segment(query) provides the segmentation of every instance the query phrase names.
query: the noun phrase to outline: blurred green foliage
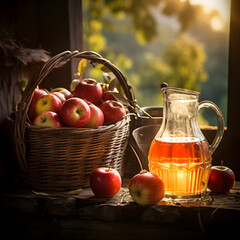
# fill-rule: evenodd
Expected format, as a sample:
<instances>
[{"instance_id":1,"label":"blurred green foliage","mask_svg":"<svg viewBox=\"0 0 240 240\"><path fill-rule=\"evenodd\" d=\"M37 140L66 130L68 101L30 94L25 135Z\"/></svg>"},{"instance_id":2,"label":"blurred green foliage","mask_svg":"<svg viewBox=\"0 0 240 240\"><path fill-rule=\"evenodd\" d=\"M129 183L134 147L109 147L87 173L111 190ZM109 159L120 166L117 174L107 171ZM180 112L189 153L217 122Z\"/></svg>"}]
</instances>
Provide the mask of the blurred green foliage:
<instances>
[{"instance_id":1,"label":"blurred green foliage","mask_svg":"<svg viewBox=\"0 0 240 240\"><path fill-rule=\"evenodd\" d=\"M227 53L228 41L227 31L217 32L212 29L210 25L211 18L216 16L216 12L209 14L204 13L203 8L198 5L191 5L189 1L169 0L130 0L126 1L118 0L83 0L83 9L85 49L98 52L118 66L127 77L129 83L134 89L137 100L140 106L158 105L162 105L162 97L160 89L160 85L164 80L171 86L184 88L201 91L201 98L214 101L222 110L226 119L227 97ZM203 123L215 124L215 117L206 111L201 119ZM102 77L101 72L91 68L89 75L97 79Z\"/></svg>"}]
</instances>

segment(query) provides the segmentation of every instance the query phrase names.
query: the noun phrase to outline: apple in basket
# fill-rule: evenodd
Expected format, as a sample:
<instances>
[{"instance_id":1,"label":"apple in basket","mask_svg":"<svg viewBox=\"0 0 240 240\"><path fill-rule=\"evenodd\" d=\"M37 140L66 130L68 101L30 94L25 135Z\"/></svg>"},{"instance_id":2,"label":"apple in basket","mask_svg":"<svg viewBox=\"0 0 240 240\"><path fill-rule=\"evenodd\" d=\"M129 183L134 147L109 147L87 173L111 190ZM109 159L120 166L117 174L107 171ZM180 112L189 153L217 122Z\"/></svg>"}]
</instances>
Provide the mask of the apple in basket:
<instances>
[{"instance_id":1,"label":"apple in basket","mask_svg":"<svg viewBox=\"0 0 240 240\"><path fill-rule=\"evenodd\" d=\"M56 96L50 93L48 94L43 96L37 101L36 106L36 111L37 115L41 113L42 112L46 111L50 111L57 112L58 113L62 106L62 103L60 99Z\"/></svg>"},{"instance_id":2,"label":"apple in basket","mask_svg":"<svg viewBox=\"0 0 240 240\"><path fill-rule=\"evenodd\" d=\"M51 93L58 92L64 95L65 97L65 99L70 99L68 98L72 97L72 93L68 90L66 88L58 87L59 88L55 88L50 91Z\"/></svg>"},{"instance_id":3,"label":"apple in basket","mask_svg":"<svg viewBox=\"0 0 240 240\"><path fill-rule=\"evenodd\" d=\"M96 197L111 197L115 196L118 192L120 190L122 181L121 182L121 177L117 170L112 168L105 167L101 167L96 169L91 173L90 178L90 186L92 190Z\"/></svg>"},{"instance_id":4,"label":"apple in basket","mask_svg":"<svg viewBox=\"0 0 240 240\"><path fill-rule=\"evenodd\" d=\"M91 114L91 112L90 108L86 102L80 98L72 97L65 101L61 108L59 113L61 118L66 126L73 127L83 127L89 122Z\"/></svg>"},{"instance_id":5,"label":"apple in basket","mask_svg":"<svg viewBox=\"0 0 240 240\"><path fill-rule=\"evenodd\" d=\"M90 128L95 128L99 126L102 126L104 122L104 115L101 109L95 105L90 102L86 100L85 100L89 106L90 108L91 114L89 122L87 123L85 127Z\"/></svg>"},{"instance_id":6,"label":"apple in basket","mask_svg":"<svg viewBox=\"0 0 240 240\"><path fill-rule=\"evenodd\" d=\"M122 103L119 102L114 100L108 100L106 101L105 101L99 106L102 111L104 115L104 123L107 124L115 123L121 119L121 117L125 116L126 115L126 111L125 108Z\"/></svg>"},{"instance_id":7,"label":"apple in basket","mask_svg":"<svg viewBox=\"0 0 240 240\"><path fill-rule=\"evenodd\" d=\"M54 112L50 111L46 111L41 113L34 119L33 124L34 125L39 126L56 127L62 127L63 125L63 124L58 114Z\"/></svg>"},{"instance_id":8,"label":"apple in basket","mask_svg":"<svg viewBox=\"0 0 240 240\"><path fill-rule=\"evenodd\" d=\"M161 201L163 198L165 193L165 189L163 181L156 175L145 170L142 170L139 174L135 175L130 181L128 186L130 194L133 200L138 204L142 206L149 206L154 205Z\"/></svg>"},{"instance_id":9,"label":"apple in basket","mask_svg":"<svg viewBox=\"0 0 240 240\"><path fill-rule=\"evenodd\" d=\"M48 94L48 91L45 89L36 88L34 91L34 93L28 110L28 115L31 121L33 121L37 115L36 110L36 104L39 99L43 96Z\"/></svg>"},{"instance_id":10,"label":"apple in basket","mask_svg":"<svg viewBox=\"0 0 240 240\"><path fill-rule=\"evenodd\" d=\"M102 97L102 89L100 83L99 84L96 80L88 78L89 79L84 79L79 82L76 86L73 92L73 96L76 97L78 97L82 99L85 99L91 102L96 105L98 105L99 104Z\"/></svg>"},{"instance_id":11,"label":"apple in basket","mask_svg":"<svg viewBox=\"0 0 240 240\"><path fill-rule=\"evenodd\" d=\"M107 90L109 91L105 91L102 96L102 100L104 101L111 100L116 100L115 97L110 93L114 93L114 91L113 91Z\"/></svg>"},{"instance_id":12,"label":"apple in basket","mask_svg":"<svg viewBox=\"0 0 240 240\"><path fill-rule=\"evenodd\" d=\"M58 97L63 104L66 100L65 96L60 92L54 92L50 93Z\"/></svg>"}]
</instances>

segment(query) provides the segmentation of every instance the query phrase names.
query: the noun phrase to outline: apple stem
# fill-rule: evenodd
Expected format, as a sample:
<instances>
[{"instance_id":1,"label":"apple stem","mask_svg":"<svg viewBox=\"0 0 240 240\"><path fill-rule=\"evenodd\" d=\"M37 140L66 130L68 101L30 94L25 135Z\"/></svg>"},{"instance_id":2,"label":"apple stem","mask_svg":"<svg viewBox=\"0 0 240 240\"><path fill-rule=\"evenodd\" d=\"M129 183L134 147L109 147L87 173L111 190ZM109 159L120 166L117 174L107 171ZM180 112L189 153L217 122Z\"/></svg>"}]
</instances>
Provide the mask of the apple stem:
<instances>
[{"instance_id":1,"label":"apple stem","mask_svg":"<svg viewBox=\"0 0 240 240\"><path fill-rule=\"evenodd\" d=\"M221 160L220 163L221 161L221 170L223 167L223 162L225 161Z\"/></svg>"},{"instance_id":2,"label":"apple stem","mask_svg":"<svg viewBox=\"0 0 240 240\"><path fill-rule=\"evenodd\" d=\"M111 170L111 166L109 166L107 170L106 168L106 172L112 171Z\"/></svg>"},{"instance_id":3,"label":"apple stem","mask_svg":"<svg viewBox=\"0 0 240 240\"><path fill-rule=\"evenodd\" d=\"M143 174L149 172L145 169L144 169L140 171L140 174Z\"/></svg>"}]
</instances>

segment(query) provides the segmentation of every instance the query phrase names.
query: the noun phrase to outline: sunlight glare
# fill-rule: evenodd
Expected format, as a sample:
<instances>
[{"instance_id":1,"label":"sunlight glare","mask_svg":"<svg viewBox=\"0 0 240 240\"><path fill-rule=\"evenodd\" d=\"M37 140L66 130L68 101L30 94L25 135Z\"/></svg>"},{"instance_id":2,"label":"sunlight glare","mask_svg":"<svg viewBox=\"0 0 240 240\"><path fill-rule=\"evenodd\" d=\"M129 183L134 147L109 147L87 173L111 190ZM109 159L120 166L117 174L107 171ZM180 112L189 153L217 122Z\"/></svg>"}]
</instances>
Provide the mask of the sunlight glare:
<instances>
[{"instance_id":1,"label":"sunlight glare","mask_svg":"<svg viewBox=\"0 0 240 240\"><path fill-rule=\"evenodd\" d=\"M229 14L230 4L231 1L227 0L191 0L189 1L193 4L197 4L202 5L205 11L207 12L211 12L213 10L218 10L220 14L225 20L229 18Z\"/></svg>"},{"instance_id":2,"label":"sunlight glare","mask_svg":"<svg viewBox=\"0 0 240 240\"><path fill-rule=\"evenodd\" d=\"M230 1L226 0L190 0L191 4L201 5L206 13L211 13L211 11L216 10L219 12L219 16L212 18L211 25L212 29L216 31L219 31L223 30L229 20L230 14ZM184 0L180 0L182 1Z\"/></svg>"},{"instance_id":3,"label":"sunlight glare","mask_svg":"<svg viewBox=\"0 0 240 240\"><path fill-rule=\"evenodd\" d=\"M218 17L214 17L211 21L211 26L213 30L218 31L222 31L220 30L224 29L224 20L223 22L222 18Z\"/></svg>"}]
</instances>

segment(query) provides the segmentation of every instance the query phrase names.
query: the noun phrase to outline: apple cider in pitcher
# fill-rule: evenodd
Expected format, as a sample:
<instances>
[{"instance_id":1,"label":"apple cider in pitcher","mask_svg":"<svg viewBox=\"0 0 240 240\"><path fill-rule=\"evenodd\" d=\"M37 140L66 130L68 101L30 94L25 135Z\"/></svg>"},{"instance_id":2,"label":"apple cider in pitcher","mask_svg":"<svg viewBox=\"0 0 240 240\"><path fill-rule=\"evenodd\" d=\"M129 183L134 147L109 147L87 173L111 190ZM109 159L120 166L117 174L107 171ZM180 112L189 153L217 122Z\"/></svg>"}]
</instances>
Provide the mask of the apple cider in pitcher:
<instances>
[{"instance_id":1,"label":"apple cider in pitcher","mask_svg":"<svg viewBox=\"0 0 240 240\"><path fill-rule=\"evenodd\" d=\"M165 186L165 199L184 201L194 201L201 198L201 196L207 187L211 167L212 155L221 140L224 130L224 121L220 110L215 104L209 101L205 101L198 103L199 92L176 88L164 87L162 90L164 99L163 112L163 119L162 124L157 134L151 144L148 157L149 163L149 170L160 177L163 181ZM212 109L216 115L218 126L217 134L211 146L210 147L198 125L198 114L201 109L206 107Z\"/></svg>"},{"instance_id":2,"label":"apple cider in pitcher","mask_svg":"<svg viewBox=\"0 0 240 240\"><path fill-rule=\"evenodd\" d=\"M208 180L211 167L211 157L208 153L208 149L209 147L207 142L205 139L201 140L193 137L178 138L165 139L163 140L156 138L153 141L149 153L149 168L151 172L159 176L163 181L165 186L165 190L166 196L170 195L178 197L184 195L199 195L206 188Z\"/></svg>"}]
</instances>

